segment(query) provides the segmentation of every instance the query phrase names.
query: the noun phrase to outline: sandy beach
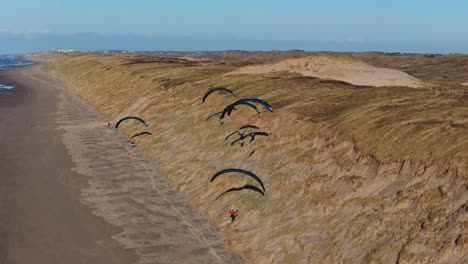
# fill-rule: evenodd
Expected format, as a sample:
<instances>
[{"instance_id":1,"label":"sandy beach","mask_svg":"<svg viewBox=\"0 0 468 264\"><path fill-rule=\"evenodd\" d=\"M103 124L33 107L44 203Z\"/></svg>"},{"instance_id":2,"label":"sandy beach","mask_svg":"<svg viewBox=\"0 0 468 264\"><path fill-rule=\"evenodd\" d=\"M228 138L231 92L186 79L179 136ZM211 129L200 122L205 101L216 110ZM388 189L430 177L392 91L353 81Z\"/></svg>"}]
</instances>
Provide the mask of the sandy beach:
<instances>
[{"instance_id":1,"label":"sandy beach","mask_svg":"<svg viewBox=\"0 0 468 264\"><path fill-rule=\"evenodd\" d=\"M107 120L69 92L61 82L42 72L39 65L0 71L0 82L15 84L15 89L0 92L0 238L0 263L206 263L245 263L245 257L227 250L222 236L213 229L209 221L179 193L175 191L155 166L136 149L129 146L122 134L107 126Z\"/></svg>"}]
</instances>

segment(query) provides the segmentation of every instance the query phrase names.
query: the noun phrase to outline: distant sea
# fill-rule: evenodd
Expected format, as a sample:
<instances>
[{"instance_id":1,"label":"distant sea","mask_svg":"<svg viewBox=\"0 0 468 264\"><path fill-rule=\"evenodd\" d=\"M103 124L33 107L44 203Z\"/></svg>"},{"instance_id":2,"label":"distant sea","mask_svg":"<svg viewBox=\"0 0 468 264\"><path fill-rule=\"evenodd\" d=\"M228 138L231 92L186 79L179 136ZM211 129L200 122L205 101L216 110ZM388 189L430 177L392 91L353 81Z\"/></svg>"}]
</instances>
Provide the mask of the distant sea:
<instances>
[{"instance_id":1,"label":"distant sea","mask_svg":"<svg viewBox=\"0 0 468 264\"><path fill-rule=\"evenodd\" d=\"M9 67L13 67L24 66L34 64L30 62L23 62L18 60L18 58L21 56L19 55L0 55L0 68Z\"/></svg>"},{"instance_id":2,"label":"distant sea","mask_svg":"<svg viewBox=\"0 0 468 264\"><path fill-rule=\"evenodd\" d=\"M19 56L17 55L0 55L0 71L2 68L11 67L16 67L30 65L34 63L28 62L22 62L18 60ZM2 80L0 80L0 90L9 90L14 88L14 86L8 84L2 83Z\"/></svg>"}]
</instances>

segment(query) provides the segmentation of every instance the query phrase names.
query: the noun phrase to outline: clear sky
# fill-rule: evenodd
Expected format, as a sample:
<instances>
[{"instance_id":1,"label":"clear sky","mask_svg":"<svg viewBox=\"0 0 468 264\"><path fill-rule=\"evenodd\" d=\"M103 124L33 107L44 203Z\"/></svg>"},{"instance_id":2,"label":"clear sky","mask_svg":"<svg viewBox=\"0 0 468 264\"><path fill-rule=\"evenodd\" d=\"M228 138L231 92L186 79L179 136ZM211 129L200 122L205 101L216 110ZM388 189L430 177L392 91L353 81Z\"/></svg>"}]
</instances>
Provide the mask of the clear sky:
<instances>
[{"instance_id":1,"label":"clear sky","mask_svg":"<svg viewBox=\"0 0 468 264\"><path fill-rule=\"evenodd\" d=\"M112 49L147 50L217 50L234 49L255 50L290 49L348 51L380 50L385 51L444 53L457 52L468 53L468 0L311 0L199 0L195 1L181 0L17 0L9 1L1 0L0 5L0 53L13 53L62 48L85 50Z\"/></svg>"}]
</instances>

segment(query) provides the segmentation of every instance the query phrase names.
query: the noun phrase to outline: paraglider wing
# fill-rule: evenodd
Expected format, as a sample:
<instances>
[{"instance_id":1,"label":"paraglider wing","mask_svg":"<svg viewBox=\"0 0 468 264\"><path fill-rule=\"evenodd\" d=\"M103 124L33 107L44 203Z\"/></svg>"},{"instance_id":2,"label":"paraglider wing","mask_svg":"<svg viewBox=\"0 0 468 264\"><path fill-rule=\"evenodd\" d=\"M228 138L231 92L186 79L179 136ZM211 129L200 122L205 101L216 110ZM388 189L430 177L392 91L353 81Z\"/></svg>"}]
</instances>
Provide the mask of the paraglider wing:
<instances>
[{"instance_id":1,"label":"paraglider wing","mask_svg":"<svg viewBox=\"0 0 468 264\"><path fill-rule=\"evenodd\" d=\"M206 119L207 121L213 117L218 115L219 116L220 116L222 112L219 112L215 113L211 115Z\"/></svg>"},{"instance_id":2,"label":"paraglider wing","mask_svg":"<svg viewBox=\"0 0 468 264\"><path fill-rule=\"evenodd\" d=\"M210 181L213 182L217 177L226 173L241 173L251 177L260 184L264 192L265 190L265 188L263 183L259 177L253 173L249 171L241 169L235 168L229 168L220 171L213 175Z\"/></svg>"},{"instance_id":3,"label":"paraglider wing","mask_svg":"<svg viewBox=\"0 0 468 264\"><path fill-rule=\"evenodd\" d=\"M129 140L129 141L136 137L144 135L152 135L152 133L148 131L144 131L144 132L137 133L132 136Z\"/></svg>"},{"instance_id":4,"label":"paraglider wing","mask_svg":"<svg viewBox=\"0 0 468 264\"><path fill-rule=\"evenodd\" d=\"M236 105L245 105L249 106L255 110L256 110L258 114L260 114L260 110L254 105L250 103L246 102L241 102ZM228 112L228 116L230 116L233 110L235 110L234 106L233 108L231 108Z\"/></svg>"},{"instance_id":5,"label":"paraglider wing","mask_svg":"<svg viewBox=\"0 0 468 264\"><path fill-rule=\"evenodd\" d=\"M263 191L257 187L252 185L248 185L248 184L241 187L239 187L231 188L219 195L215 200L217 200L224 195L230 192L240 191L246 189L254 191L259 193L263 196L265 195Z\"/></svg>"},{"instance_id":6,"label":"paraglider wing","mask_svg":"<svg viewBox=\"0 0 468 264\"><path fill-rule=\"evenodd\" d=\"M242 135L241 137L237 139L232 142L231 141L231 146L232 146L237 142L244 139L244 138ZM241 145L242 147L242 144Z\"/></svg>"},{"instance_id":7,"label":"paraglider wing","mask_svg":"<svg viewBox=\"0 0 468 264\"><path fill-rule=\"evenodd\" d=\"M256 129L260 129L260 127L253 125L246 125L239 128L239 130L240 130L248 128Z\"/></svg>"},{"instance_id":8,"label":"paraglider wing","mask_svg":"<svg viewBox=\"0 0 468 264\"><path fill-rule=\"evenodd\" d=\"M218 91L225 91L229 93L234 97L236 97L236 95L229 89L225 87L215 87L217 88L213 88L206 92L204 96L203 97L202 102L204 103L207 97L212 93Z\"/></svg>"},{"instance_id":9,"label":"paraglider wing","mask_svg":"<svg viewBox=\"0 0 468 264\"><path fill-rule=\"evenodd\" d=\"M259 135L264 136L268 136L271 134L266 132L260 131L259 132L255 132L249 133L250 136L254 136Z\"/></svg>"},{"instance_id":10,"label":"paraglider wing","mask_svg":"<svg viewBox=\"0 0 468 264\"><path fill-rule=\"evenodd\" d=\"M227 136L226 135L225 141L230 137L236 133L238 133L241 137L242 135L239 131L235 131L231 133Z\"/></svg>"},{"instance_id":11,"label":"paraglider wing","mask_svg":"<svg viewBox=\"0 0 468 264\"><path fill-rule=\"evenodd\" d=\"M260 113L260 110L254 105L248 102L244 102L244 101L239 100L225 107L220 116L220 120L223 119L226 114L227 113L230 117L231 112L235 109L234 107L238 105L246 105L252 108L258 113Z\"/></svg>"},{"instance_id":12,"label":"paraglider wing","mask_svg":"<svg viewBox=\"0 0 468 264\"><path fill-rule=\"evenodd\" d=\"M256 98L246 98L238 100L241 101L254 102L259 103L266 107L270 112L273 112L273 109L270 104L266 101L262 99Z\"/></svg>"},{"instance_id":13,"label":"paraglider wing","mask_svg":"<svg viewBox=\"0 0 468 264\"><path fill-rule=\"evenodd\" d=\"M148 124L142 119L138 117L134 116L128 116L126 117L125 117L121 119L116 123L115 128L116 129L118 128L121 123L125 121L130 119L134 119L141 122L142 123L147 127L148 127Z\"/></svg>"},{"instance_id":14,"label":"paraglider wing","mask_svg":"<svg viewBox=\"0 0 468 264\"><path fill-rule=\"evenodd\" d=\"M266 132L261 131L259 132L253 132L246 135L245 137L250 136L251 138L249 142L249 144L253 142L255 140L255 136L258 135L265 136L269 136L270 134Z\"/></svg>"}]
</instances>

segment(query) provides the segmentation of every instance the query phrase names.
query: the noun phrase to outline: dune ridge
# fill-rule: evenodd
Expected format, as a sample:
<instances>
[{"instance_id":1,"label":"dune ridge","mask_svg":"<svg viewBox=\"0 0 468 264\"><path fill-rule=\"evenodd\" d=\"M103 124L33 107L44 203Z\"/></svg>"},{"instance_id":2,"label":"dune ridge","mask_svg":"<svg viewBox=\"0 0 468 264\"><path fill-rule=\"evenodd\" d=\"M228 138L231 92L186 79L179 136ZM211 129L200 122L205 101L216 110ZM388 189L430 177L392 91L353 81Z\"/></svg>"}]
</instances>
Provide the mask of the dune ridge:
<instances>
[{"instance_id":1,"label":"dune ridge","mask_svg":"<svg viewBox=\"0 0 468 264\"><path fill-rule=\"evenodd\" d=\"M361 61L342 56L320 55L316 55L307 57L285 60L269 64L265 64L250 66L246 66L227 74L263 74L283 71L301 74L303 76L307 76L319 78L343 81L354 85L365 86L373 86L377 87L386 86L404 86L416 88L423 86L423 82L403 72L392 69L375 67Z\"/></svg>"}]
</instances>

